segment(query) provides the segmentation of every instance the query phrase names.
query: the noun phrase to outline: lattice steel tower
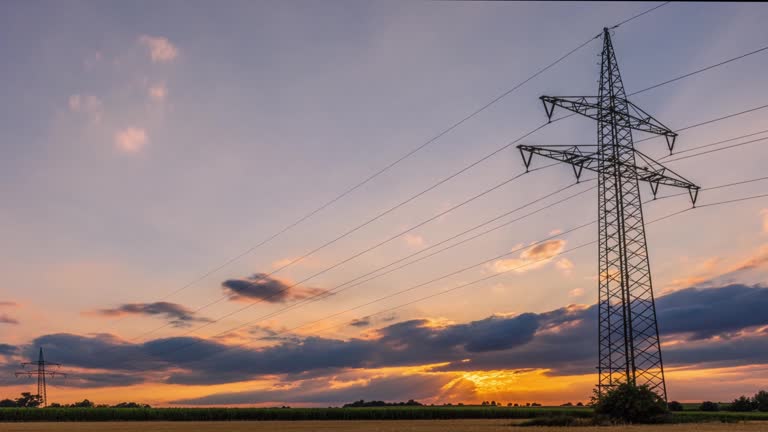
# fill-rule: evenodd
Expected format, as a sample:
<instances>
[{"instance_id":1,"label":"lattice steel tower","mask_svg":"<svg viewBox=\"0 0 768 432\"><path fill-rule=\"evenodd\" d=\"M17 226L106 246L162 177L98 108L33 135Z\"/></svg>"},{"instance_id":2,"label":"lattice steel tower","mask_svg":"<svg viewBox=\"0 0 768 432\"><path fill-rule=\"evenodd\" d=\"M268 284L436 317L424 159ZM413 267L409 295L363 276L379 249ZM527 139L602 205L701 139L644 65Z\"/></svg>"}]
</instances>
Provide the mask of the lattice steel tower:
<instances>
[{"instance_id":1,"label":"lattice steel tower","mask_svg":"<svg viewBox=\"0 0 768 432\"><path fill-rule=\"evenodd\" d=\"M17 376L26 376L30 377L35 376L37 377L37 395L41 397L41 406L47 406L47 388L46 377L66 376L67 375L56 371L46 370L46 366L53 366L57 368L61 367L61 364L57 363L48 362L44 360L43 350L40 346L39 352L39 356L37 361L22 363L22 367L36 366L36 369L19 371L14 374Z\"/></svg>"},{"instance_id":2,"label":"lattice steel tower","mask_svg":"<svg viewBox=\"0 0 768 432\"><path fill-rule=\"evenodd\" d=\"M610 387L626 382L648 386L666 400L666 389L647 247L639 182L649 182L654 198L661 184L687 189L695 206L699 187L635 149L632 134L633 130L664 136L671 154L677 135L627 99L613 48L609 28L603 30L603 43L600 82L598 96L557 97L541 96L547 115L551 121L555 105L597 121L598 145L576 146L519 146L526 168L530 166L532 155L536 154L572 165L577 180L585 168L598 174L599 247L598 390L601 394Z\"/></svg>"}]
</instances>

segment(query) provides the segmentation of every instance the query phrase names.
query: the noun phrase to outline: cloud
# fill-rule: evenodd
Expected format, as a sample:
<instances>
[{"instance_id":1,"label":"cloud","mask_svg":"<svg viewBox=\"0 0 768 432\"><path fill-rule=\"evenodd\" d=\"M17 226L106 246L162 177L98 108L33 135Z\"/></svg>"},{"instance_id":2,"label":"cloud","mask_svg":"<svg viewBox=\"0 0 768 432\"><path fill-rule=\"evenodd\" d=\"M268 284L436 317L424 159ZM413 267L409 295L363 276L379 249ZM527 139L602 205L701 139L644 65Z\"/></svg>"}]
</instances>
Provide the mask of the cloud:
<instances>
[{"instance_id":1,"label":"cloud","mask_svg":"<svg viewBox=\"0 0 768 432\"><path fill-rule=\"evenodd\" d=\"M585 293L584 289L580 288L577 288L573 289L568 292L569 297L582 297Z\"/></svg>"},{"instance_id":2,"label":"cloud","mask_svg":"<svg viewBox=\"0 0 768 432\"><path fill-rule=\"evenodd\" d=\"M419 235L408 233L403 238L407 245L413 247L422 247L425 245L425 241L423 237Z\"/></svg>"},{"instance_id":3,"label":"cloud","mask_svg":"<svg viewBox=\"0 0 768 432\"><path fill-rule=\"evenodd\" d=\"M150 56L153 62L160 63L165 63L173 61L178 55L178 49L167 38L161 37L155 37L147 35L143 35L139 37L139 43L148 48Z\"/></svg>"},{"instance_id":4,"label":"cloud","mask_svg":"<svg viewBox=\"0 0 768 432\"><path fill-rule=\"evenodd\" d=\"M554 239L540 243L521 252L519 258L502 259L493 262L490 266L493 271L500 273L511 271L521 273L543 266L553 258L562 252L566 244L566 240Z\"/></svg>"},{"instance_id":5,"label":"cloud","mask_svg":"<svg viewBox=\"0 0 768 432\"><path fill-rule=\"evenodd\" d=\"M572 270L575 266L573 262L567 258L562 258L556 262L555 266L565 274L570 274Z\"/></svg>"},{"instance_id":6,"label":"cloud","mask_svg":"<svg viewBox=\"0 0 768 432\"><path fill-rule=\"evenodd\" d=\"M130 343L108 335L81 336L70 334L45 335L24 348L26 355L34 356L36 347L43 346L50 358L74 368L109 370L135 375L149 369L156 372L154 379L173 384L206 385L279 377L330 376L348 370L414 367L444 363L431 368L436 371L470 371L545 368L552 375L589 374L595 370L597 340L597 305L577 306L573 305L542 313L527 313L511 316L494 316L465 323L450 324L424 319L413 319L388 325L370 332L366 339L354 338L344 339L310 336L275 339L274 344L265 346L227 345L224 341L189 337L162 338L140 343ZM768 333L755 330L768 325L768 287L733 285L709 289L690 289L659 297L656 302L661 332L665 338L685 342L664 345L665 364L674 367L697 365L724 365L734 366L768 362Z\"/></svg>"},{"instance_id":7,"label":"cloud","mask_svg":"<svg viewBox=\"0 0 768 432\"><path fill-rule=\"evenodd\" d=\"M370 317L365 317L357 319L356 319L350 322L350 326L361 328L362 327L366 327L371 325L371 321Z\"/></svg>"},{"instance_id":8,"label":"cloud","mask_svg":"<svg viewBox=\"0 0 768 432\"><path fill-rule=\"evenodd\" d=\"M116 308L102 309L92 313L103 316L145 315L148 316L163 316L171 324L176 327L185 327L190 325L194 322L211 322L206 318L196 316L194 312L183 306L175 303L165 302L157 302L153 303L136 303L124 304Z\"/></svg>"},{"instance_id":9,"label":"cloud","mask_svg":"<svg viewBox=\"0 0 768 432\"><path fill-rule=\"evenodd\" d=\"M15 325L20 324L18 320L9 316L5 314L0 314L0 324L13 324Z\"/></svg>"},{"instance_id":10,"label":"cloud","mask_svg":"<svg viewBox=\"0 0 768 432\"><path fill-rule=\"evenodd\" d=\"M225 292L232 300L245 301L260 300L272 303L282 303L291 300L296 300L323 294L328 291L318 288L301 288L272 277L264 273L256 273L249 277L238 279L233 279L225 280L221 285Z\"/></svg>"},{"instance_id":11,"label":"cloud","mask_svg":"<svg viewBox=\"0 0 768 432\"><path fill-rule=\"evenodd\" d=\"M16 303L11 301L0 301L0 307L16 307L20 306Z\"/></svg>"},{"instance_id":12,"label":"cloud","mask_svg":"<svg viewBox=\"0 0 768 432\"><path fill-rule=\"evenodd\" d=\"M398 401L404 397L422 400L433 396L449 383L454 377L431 374L409 374L397 376L377 377L363 381L360 385L344 386L337 388L329 388L328 380L324 378L303 381L299 385L286 389L278 389L225 393L216 394L202 397L173 401L174 404L195 405L220 405L249 404L267 402L313 403L335 405L362 399L371 400Z\"/></svg>"},{"instance_id":13,"label":"cloud","mask_svg":"<svg viewBox=\"0 0 768 432\"><path fill-rule=\"evenodd\" d=\"M74 94L69 97L68 102L68 106L70 111L87 115L90 119L92 121L96 123L100 122L103 116L103 103L99 98L93 95L88 95Z\"/></svg>"},{"instance_id":14,"label":"cloud","mask_svg":"<svg viewBox=\"0 0 768 432\"><path fill-rule=\"evenodd\" d=\"M152 85L148 88L148 96L153 102L160 103L164 102L167 98L168 90L164 83L160 83Z\"/></svg>"},{"instance_id":15,"label":"cloud","mask_svg":"<svg viewBox=\"0 0 768 432\"><path fill-rule=\"evenodd\" d=\"M0 343L0 355L5 356L9 356L14 355L18 352L18 348L15 346L7 344Z\"/></svg>"},{"instance_id":16,"label":"cloud","mask_svg":"<svg viewBox=\"0 0 768 432\"><path fill-rule=\"evenodd\" d=\"M127 128L120 130L115 133L114 140L116 147L120 150L126 153L136 153L142 150L142 148L148 143L148 137L145 129L134 127L127 127Z\"/></svg>"},{"instance_id":17,"label":"cloud","mask_svg":"<svg viewBox=\"0 0 768 432\"><path fill-rule=\"evenodd\" d=\"M663 331L674 333L691 333L691 339L704 339L739 331L746 328L768 324L768 316L765 312L768 308L768 288L758 287L750 287L743 285L731 285L715 289L704 289L690 288L674 292L656 299L659 318Z\"/></svg>"}]
</instances>

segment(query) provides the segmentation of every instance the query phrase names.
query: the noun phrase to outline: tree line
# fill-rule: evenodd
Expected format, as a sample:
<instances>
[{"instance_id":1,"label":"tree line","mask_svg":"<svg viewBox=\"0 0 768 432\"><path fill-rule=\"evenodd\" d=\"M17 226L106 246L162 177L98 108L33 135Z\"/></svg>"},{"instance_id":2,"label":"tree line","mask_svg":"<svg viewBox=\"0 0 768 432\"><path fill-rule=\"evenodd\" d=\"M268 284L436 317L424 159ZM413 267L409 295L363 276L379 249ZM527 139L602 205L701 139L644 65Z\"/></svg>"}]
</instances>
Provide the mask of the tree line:
<instances>
[{"instance_id":1,"label":"tree line","mask_svg":"<svg viewBox=\"0 0 768 432\"><path fill-rule=\"evenodd\" d=\"M97 404L85 398L83 401L69 404L50 403L47 407L54 408L151 408L151 406L146 404L141 404L134 402L122 402L115 405L101 404ZM19 398L13 399L4 399L0 400L0 408L34 408L38 407L42 404L42 400L41 396L27 392L23 392Z\"/></svg>"}]
</instances>

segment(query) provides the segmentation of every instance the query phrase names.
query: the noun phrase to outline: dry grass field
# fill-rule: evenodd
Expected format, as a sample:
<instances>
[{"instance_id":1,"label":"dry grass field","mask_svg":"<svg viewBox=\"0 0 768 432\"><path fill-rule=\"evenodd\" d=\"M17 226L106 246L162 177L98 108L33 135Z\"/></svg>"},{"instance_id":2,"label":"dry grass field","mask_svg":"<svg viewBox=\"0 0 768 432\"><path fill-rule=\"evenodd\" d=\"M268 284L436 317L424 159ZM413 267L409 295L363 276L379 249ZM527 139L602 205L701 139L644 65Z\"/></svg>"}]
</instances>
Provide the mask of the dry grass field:
<instances>
[{"instance_id":1,"label":"dry grass field","mask_svg":"<svg viewBox=\"0 0 768 432\"><path fill-rule=\"evenodd\" d=\"M635 426L607 427L578 427L574 428L552 427L512 428L512 420L481 419L479 420L446 420L334 421L276 421L240 422L103 422L89 423L69 422L55 423L45 422L23 423L0 423L0 432L177 432L184 431L207 432L266 432L270 431L291 432L327 431L342 432L482 432L517 431L546 432L565 431L588 432L615 432L619 431L636 432L768 432L768 422L733 423L728 424L720 423Z\"/></svg>"}]
</instances>

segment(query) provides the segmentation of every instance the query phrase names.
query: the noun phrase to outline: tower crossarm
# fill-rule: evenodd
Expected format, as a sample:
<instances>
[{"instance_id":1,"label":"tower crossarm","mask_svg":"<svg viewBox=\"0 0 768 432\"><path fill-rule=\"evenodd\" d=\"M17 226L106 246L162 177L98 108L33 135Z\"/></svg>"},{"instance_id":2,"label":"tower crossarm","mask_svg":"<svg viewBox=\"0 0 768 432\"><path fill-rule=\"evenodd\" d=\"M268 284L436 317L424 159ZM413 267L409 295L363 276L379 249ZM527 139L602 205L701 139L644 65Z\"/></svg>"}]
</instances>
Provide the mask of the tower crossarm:
<instances>
[{"instance_id":1,"label":"tower crossarm","mask_svg":"<svg viewBox=\"0 0 768 432\"><path fill-rule=\"evenodd\" d=\"M624 178L646 182L650 185L652 193L656 197L660 185L675 187L688 190L693 204L695 205L698 195L699 187L660 163L639 151L632 148L634 155L634 163L619 160L609 159L602 169L615 169ZM563 146L542 146L518 145L520 151L527 170L529 168L534 154L571 165L578 180L584 169L597 173L601 172L600 158L597 145Z\"/></svg>"},{"instance_id":2,"label":"tower crossarm","mask_svg":"<svg viewBox=\"0 0 768 432\"><path fill-rule=\"evenodd\" d=\"M625 127L665 137L670 153L673 150L677 134L630 101L626 99L617 97L611 105L611 109L618 126ZM598 121L601 115L601 105L598 96L541 96L548 118L551 122L555 106L558 106L567 110ZM620 109L616 107L626 107L626 109Z\"/></svg>"}]
</instances>

